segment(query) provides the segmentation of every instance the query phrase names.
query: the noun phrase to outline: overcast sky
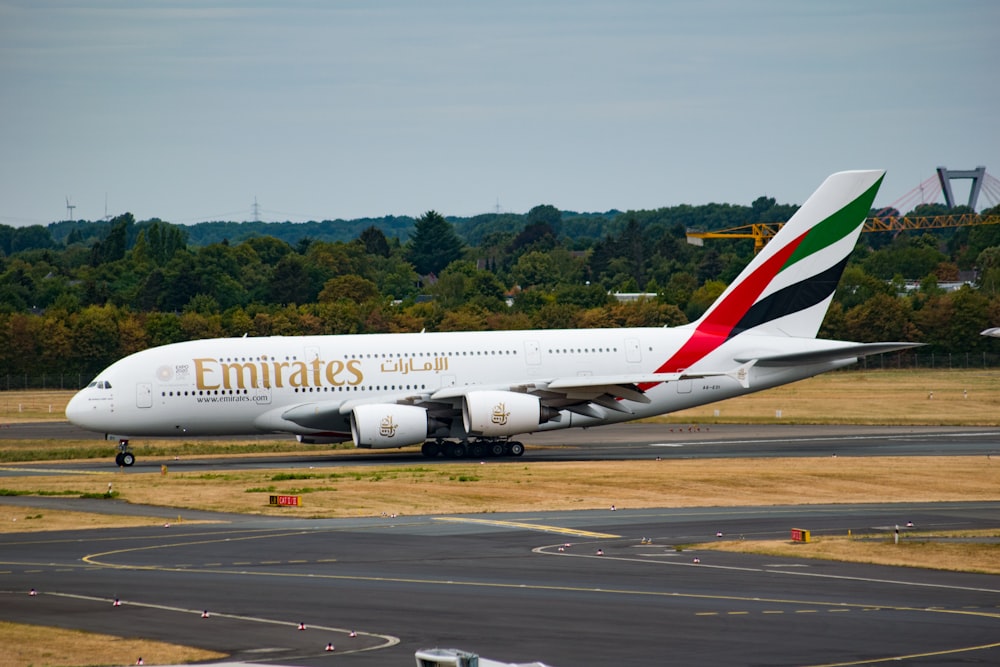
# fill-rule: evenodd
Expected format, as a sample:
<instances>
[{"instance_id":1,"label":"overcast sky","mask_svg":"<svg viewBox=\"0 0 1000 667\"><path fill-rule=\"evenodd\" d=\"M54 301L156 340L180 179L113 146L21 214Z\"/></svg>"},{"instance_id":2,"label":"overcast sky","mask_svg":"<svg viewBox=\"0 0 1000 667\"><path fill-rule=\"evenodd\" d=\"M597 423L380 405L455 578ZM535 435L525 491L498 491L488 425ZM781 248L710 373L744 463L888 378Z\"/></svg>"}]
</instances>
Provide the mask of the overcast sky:
<instances>
[{"instance_id":1,"label":"overcast sky","mask_svg":"<svg viewBox=\"0 0 1000 667\"><path fill-rule=\"evenodd\" d=\"M1000 1L926 0L767 1L553 0L288 1L284 2L0 0L0 224L43 224L67 218L66 197L75 205L74 218L92 220L129 211L140 220L156 217L176 223L253 219L254 199L264 221L419 215L430 209L465 217L498 209L521 213L540 203L577 211L627 210L713 202L748 204L761 194L800 204L829 173L842 169L884 168L889 171L876 205L894 204L942 166L1000 173Z\"/></svg>"}]
</instances>

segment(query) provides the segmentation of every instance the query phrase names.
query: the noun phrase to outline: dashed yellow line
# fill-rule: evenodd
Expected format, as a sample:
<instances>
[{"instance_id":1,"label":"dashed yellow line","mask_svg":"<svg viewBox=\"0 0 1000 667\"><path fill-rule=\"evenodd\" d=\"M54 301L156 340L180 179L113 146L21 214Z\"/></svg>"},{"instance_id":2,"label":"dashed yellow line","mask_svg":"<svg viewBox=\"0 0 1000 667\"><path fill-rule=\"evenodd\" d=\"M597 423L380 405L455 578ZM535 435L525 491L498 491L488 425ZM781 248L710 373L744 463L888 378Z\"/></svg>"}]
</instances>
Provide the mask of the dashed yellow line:
<instances>
[{"instance_id":1,"label":"dashed yellow line","mask_svg":"<svg viewBox=\"0 0 1000 667\"><path fill-rule=\"evenodd\" d=\"M454 517L435 517L435 520L458 523L468 523L501 527L522 529L580 537L604 539L620 538L620 535L581 530L557 526L508 521Z\"/></svg>"}]
</instances>

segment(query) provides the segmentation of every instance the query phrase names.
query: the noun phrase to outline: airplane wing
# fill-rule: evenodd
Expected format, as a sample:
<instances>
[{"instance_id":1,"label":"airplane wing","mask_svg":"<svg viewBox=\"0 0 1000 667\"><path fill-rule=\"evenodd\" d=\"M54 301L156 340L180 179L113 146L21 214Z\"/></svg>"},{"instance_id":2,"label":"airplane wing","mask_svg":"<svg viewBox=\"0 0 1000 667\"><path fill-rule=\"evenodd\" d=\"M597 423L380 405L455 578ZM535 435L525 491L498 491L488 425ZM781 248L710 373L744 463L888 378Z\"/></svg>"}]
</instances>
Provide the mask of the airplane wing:
<instances>
[{"instance_id":1,"label":"airplane wing","mask_svg":"<svg viewBox=\"0 0 1000 667\"><path fill-rule=\"evenodd\" d=\"M756 363L752 361L728 371L626 374L606 376L577 376L536 380L527 382L446 387L430 393L402 393L392 396L383 395L367 398L302 403L280 411L280 418L306 428L324 430L331 428L332 424L342 423L343 417L359 405L388 403L418 406L427 410L430 417L445 419L461 415L463 397L476 391L507 391L537 396L542 406L555 410L565 410L590 417L603 418L610 411L628 414L633 412L624 401L648 404L650 400L645 393L646 389L656 384L724 375L735 378L746 388L749 367Z\"/></svg>"},{"instance_id":2,"label":"airplane wing","mask_svg":"<svg viewBox=\"0 0 1000 667\"><path fill-rule=\"evenodd\" d=\"M784 354L767 354L758 356L746 355L735 358L739 362L754 362L759 367L783 367L856 359L872 355L908 349L925 345L921 343L893 342L854 344L818 350Z\"/></svg>"}]
</instances>

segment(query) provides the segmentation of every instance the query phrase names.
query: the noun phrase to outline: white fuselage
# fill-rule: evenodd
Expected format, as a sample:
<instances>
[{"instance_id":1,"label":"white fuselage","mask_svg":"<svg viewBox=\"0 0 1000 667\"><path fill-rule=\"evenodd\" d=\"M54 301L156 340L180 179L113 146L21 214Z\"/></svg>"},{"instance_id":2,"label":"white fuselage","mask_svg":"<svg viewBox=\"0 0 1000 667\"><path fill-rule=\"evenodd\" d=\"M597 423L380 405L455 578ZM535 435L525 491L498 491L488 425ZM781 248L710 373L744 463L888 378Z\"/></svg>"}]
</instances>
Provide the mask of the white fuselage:
<instances>
[{"instance_id":1,"label":"white fuselage","mask_svg":"<svg viewBox=\"0 0 1000 667\"><path fill-rule=\"evenodd\" d=\"M136 353L111 365L72 399L66 411L70 421L82 427L123 437L148 436L248 435L277 432L344 440L352 438L347 410L342 419L315 429L287 421L281 416L289 407L336 402L356 404L399 401L410 395L425 397L445 388L507 388L560 378L614 376L683 371L724 371L739 365L734 359L750 355L784 354L836 345L835 341L782 337L742 335L716 345L690 368L664 369L663 364L693 335L691 327L572 330L553 330L214 339L171 344ZM621 400L625 411L608 411L601 417L567 412L564 417L539 424L533 431L620 422L680 410L805 378L850 363L842 361L780 368L751 368L749 382L742 383L726 375L653 384L645 389L649 402ZM451 437L463 437L461 431L452 426Z\"/></svg>"}]
</instances>

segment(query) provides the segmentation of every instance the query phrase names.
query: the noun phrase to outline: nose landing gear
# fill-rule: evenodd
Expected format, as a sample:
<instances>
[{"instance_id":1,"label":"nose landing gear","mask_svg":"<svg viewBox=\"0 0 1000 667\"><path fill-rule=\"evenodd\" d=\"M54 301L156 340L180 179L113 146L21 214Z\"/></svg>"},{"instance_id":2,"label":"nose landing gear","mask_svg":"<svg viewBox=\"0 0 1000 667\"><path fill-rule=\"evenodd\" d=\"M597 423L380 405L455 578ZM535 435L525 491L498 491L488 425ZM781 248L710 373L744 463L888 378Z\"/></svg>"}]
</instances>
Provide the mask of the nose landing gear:
<instances>
[{"instance_id":1,"label":"nose landing gear","mask_svg":"<svg viewBox=\"0 0 1000 667\"><path fill-rule=\"evenodd\" d=\"M117 446L118 450L118 453L115 458L116 464L120 467L131 467L135 461L135 456L129 449L129 443L127 439L120 439Z\"/></svg>"}]
</instances>

